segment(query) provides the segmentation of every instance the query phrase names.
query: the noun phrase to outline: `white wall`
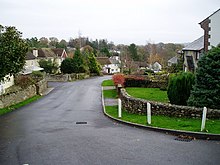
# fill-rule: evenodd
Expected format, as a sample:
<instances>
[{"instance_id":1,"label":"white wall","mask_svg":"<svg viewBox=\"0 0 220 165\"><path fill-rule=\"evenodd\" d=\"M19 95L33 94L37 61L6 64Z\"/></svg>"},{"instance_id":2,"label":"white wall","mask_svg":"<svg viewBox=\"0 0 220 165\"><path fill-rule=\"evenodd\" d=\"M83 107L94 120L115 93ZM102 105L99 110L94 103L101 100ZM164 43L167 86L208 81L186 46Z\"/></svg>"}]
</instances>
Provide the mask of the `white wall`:
<instances>
[{"instance_id":1,"label":"white wall","mask_svg":"<svg viewBox=\"0 0 220 165\"><path fill-rule=\"evenodd\" d=\"M210 25L209 23L210 28L211 28L209 33L210 37L209 40L210 44L209 49L211 49L211 46L217 46L220 42L220 9L219 11L210 17Z\"/></svg>"},{"instance_id":2,"label":"white wall","mask_svg":"<svg viewBox=\"0 0 220 165\"><path fill-rule=\"evenodd\" d=\"M108 73L108 70L107 68L110 68L110 72L109 73L111 74L115 73L119 73L120 71L120 69L117 64L108 64L110 65L106 65L103 67L103 71L107 73Z\"/></svg>"},{"instance_id":3,"label":"white wall","mask_svg":"<svg viewBox=\"0 0 220 165\"><path fill-rule=\"evenodd\" d=\"M13 85L14 85L14 76L8 76L10 75L6 76L5 75L4 81L1 81L0 84L0 95L5 93L5 90Z\"/></svg>"}]
</instances>

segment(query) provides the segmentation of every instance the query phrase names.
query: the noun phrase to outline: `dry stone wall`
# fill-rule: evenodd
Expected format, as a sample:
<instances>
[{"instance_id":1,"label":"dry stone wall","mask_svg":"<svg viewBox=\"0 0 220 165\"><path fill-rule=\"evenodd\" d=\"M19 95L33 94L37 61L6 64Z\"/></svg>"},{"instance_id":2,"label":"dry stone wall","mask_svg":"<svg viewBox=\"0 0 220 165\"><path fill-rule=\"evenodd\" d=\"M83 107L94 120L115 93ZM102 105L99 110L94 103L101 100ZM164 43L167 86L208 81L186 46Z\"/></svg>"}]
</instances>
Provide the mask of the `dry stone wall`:
<instances>
[{"instance_id":1,"label":"dry stone wall","mask_svg":"<svg viewBox=\"0 0 220 165\"><path fill-rule=\"evenodd\" d=\"M197 118L201 118L203 109L202 108L198 108L186 106L181 106L163 103L156 102L140 99L129 96L124 88L120 90L120 97L122 101L122 108L131 113L142 114L146 114L147 106L147 102L151 103L151 108L152 115L161 115L173 117L180 117ZM208 109L207 114L207 118L214 119L220 119L220 110L214 109Z\"/></svg>"},{"instance_id":2,"label":"dry stone wall","mask_svg":"<svg viewBox=\"0 0 220 165\"><path fill-rule=\"evenodd\" d=\"M34 96L37 94L41 94L40 95L47 89L47 81L44 79L35 84L30 86L24 89L20 88L17 90L11 93L4 94L0 96L0 108L2 108L10 106L16 104Z\"/></svg>"}]
</instances>

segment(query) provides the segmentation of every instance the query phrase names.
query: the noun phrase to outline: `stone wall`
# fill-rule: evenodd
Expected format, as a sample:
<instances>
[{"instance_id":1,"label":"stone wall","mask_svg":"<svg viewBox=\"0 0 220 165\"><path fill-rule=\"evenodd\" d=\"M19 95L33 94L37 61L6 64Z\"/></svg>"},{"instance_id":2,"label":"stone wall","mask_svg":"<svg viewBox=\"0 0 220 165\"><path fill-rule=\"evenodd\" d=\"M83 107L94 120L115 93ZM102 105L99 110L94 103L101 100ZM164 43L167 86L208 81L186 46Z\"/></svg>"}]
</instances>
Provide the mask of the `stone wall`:
<instances>
[{"instance_id":1,"label":"stone wall","mask_svg":"<svg viewBox=\"0 0 220 165\"><path fill-rule=\"evenodd\" d=\"M23 101L36 95L36 86L34 85L33 85L29 86L29 87L25 89L21 89L17 91L12 93L6 94L0 96L0 108L2 108L10 106L18 103Z\"/></svg>"},{"instance_id":2,"label":"stone wall","mask_svg":"<svg viewBox=\"0 0 220 165\"><path fill-rule=\"evenodd\" d=\"M78 80L79 78L79 80L91 77L87 74L83 73L73 73L71 74L66 74L56 75L52 75L50 74L46 75L46 80L49 81L57 81L64 82Z\"/></svg>"},{"instance_id":3,"label":"stone wall","mask_svg":"<svg viewBox=\"0 0 220 165\"><path fill-rule=\"evenodd\" d=\"M147 102L151 103L151 109L152 115L161 115L175 117L182 117L197 118L201 118L203 109L201 108L199 108L184 106L173 105L169 104L156 102L150 101L145 100L141 99L134 98L128 95L125 89L121 89L120 93L120 97L122 101L122 108L131 113L142 114L146 114L147 106ZM220 110L212 109L208 109L207 114L207 118L218 119L220 119Z\"/></svg>"},{"instance_id":4,"label":"stone wall","mask_svg":"<svg viewBox=\"0 0 220 165\"><path fill-rule=\"evenodd\" d=\"M44 79L37 83L30 86L25 89L19 88L21 87L16 88L16 90L12 90L14 91L0 96L0 108L2 108L10 106L16 104L34 96L37 94L43 95L42 94L47 88L47 81Z\"/></svg>"},{"instance_id":5,"label":"stone wall","mask_svg":"<svg viewBox=\"0 0 220 165\"><path fill-rule=\"evenodd\" d=\"M47 83L46 79L44 79L40 81L35 84L36 86L36 93L40 95L42 95L43 92L46 91L47 87L48 89L48 81Z\"/></svg>"}]
</instances>

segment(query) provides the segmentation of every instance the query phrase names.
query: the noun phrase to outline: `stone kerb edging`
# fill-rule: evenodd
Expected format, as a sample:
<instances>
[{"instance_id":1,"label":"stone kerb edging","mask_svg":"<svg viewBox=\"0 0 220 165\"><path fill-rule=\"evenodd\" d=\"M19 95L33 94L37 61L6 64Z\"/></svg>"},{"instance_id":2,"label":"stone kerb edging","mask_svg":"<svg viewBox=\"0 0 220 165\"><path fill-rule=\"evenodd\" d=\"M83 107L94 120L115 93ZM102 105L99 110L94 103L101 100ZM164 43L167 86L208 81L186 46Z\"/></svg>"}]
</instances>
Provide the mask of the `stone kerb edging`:
<instances>
[{"instance_id":1,"label":"stone kerb edging","mask_svg":"<svg viewBox=\"0 0 220 165\"><path fill-rule=\"evenodd\" d=\"M176 130L163 128L148 126L143 125L129 122L127 121L121 120L117 118L113 117L106 112L104 99L103 90L103 86L102 88L102 103L103 111L104 115L113 120L121 123L140 128L154 131L166 133L174 135L183 135L197 138L198 139L216 140L220 140L220 135L218 134L214 134L198 132L194 132L181 130Z\"/></svg>"},{"instance_id":2,"label":"stone kerb edging","mask_svg":"<svg viewBox=\"0 0 220 165\"><path fill-rule=\"evenodd\" d=\"M128 95L125 89L123 87L120 92L120 97L122 101L122 107L131 113L142 114L146 114L147 104L148 102L151 103L151 108L152 115L163 115L173 117L180 117L197 118L201 118L202 116L202 108L198 108L186 106L182 106L169 104L165 103L155 102L142 99L134 98ZM207 114L207 118L214 119L220 119L220 110L214 109L208 109Z\"/></svg>"}]
</instances>

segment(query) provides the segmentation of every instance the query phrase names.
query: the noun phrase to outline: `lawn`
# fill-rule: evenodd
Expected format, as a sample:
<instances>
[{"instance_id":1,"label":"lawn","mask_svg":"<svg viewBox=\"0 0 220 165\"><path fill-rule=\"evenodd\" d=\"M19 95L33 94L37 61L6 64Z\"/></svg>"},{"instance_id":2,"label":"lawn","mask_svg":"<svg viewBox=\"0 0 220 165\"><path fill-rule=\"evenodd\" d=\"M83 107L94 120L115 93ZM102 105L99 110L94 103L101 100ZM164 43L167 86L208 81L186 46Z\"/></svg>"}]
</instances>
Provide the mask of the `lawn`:
<instances>
[{"instance_id":1,"label":"lawn","mask_svg":"<svg viewBox=\"0 0 220 165\"><path fill-rule=\"evenodd\" d=\"M102 86L114 86L114 84L112 80L105 80L102 82Z\"/></svg>"},{"instance_id":2,"label":"lawn","mask_svg":"<svg viewBox=\"0 0 220 165\"><path fill-rule=\"evenodd\" d=\"M201 121L200 119L180 118L171 117L161 116L152 116L152 120L151 118L152 124L150 125L156 127L165 128L179 130L191 131L196 132L200 132L201 125ZM143 124L141 125L146 125L146 117L145 115L131 114L125 111L122 112L122 118L120 119L134 123ZM210 133L219 134L220 134L220 120L207 120L206 123L206 132ZM106 106L106 113L107 113L111 116L118 118L117 115L118 115L117 106Z\"/></svg>"},{"instance_id":3,"label":"lawn","mask_svg":"<svg viewBox=\"0 0 220 165\"><path fill-rule=\"evenodd\" d=\"M115 98L116 99L118 95L117 94L116 89L112 89L108 90L103 90L104 98Z\"/></svg>"},{"instance_id":4,"label":"lawn","mask_svg":"<svg viewBox=\"0 0 220 165\"><path fill-rule=\"evenodd\" d=\"M130 87L126 88L127 93L133 97L138 98L145 99L151 101L155 101L159 102L168 103L169 100L167 96L167 91L163 91L158 88L139 88Z\"/></svg>"},{"instance_id":5,"label":"lawn","mask_svg":"<svg viewBox=\"0 0 220 165\"><path fill-rule=\"evenodd\" d=\"M36 96L30 98L24 101L14 105L4 108L0 109L0 116L4 114L8 113L12 111L28 104L32 102L37 100L43 96L36 95Z\"/></svg>"}]
</instances>

